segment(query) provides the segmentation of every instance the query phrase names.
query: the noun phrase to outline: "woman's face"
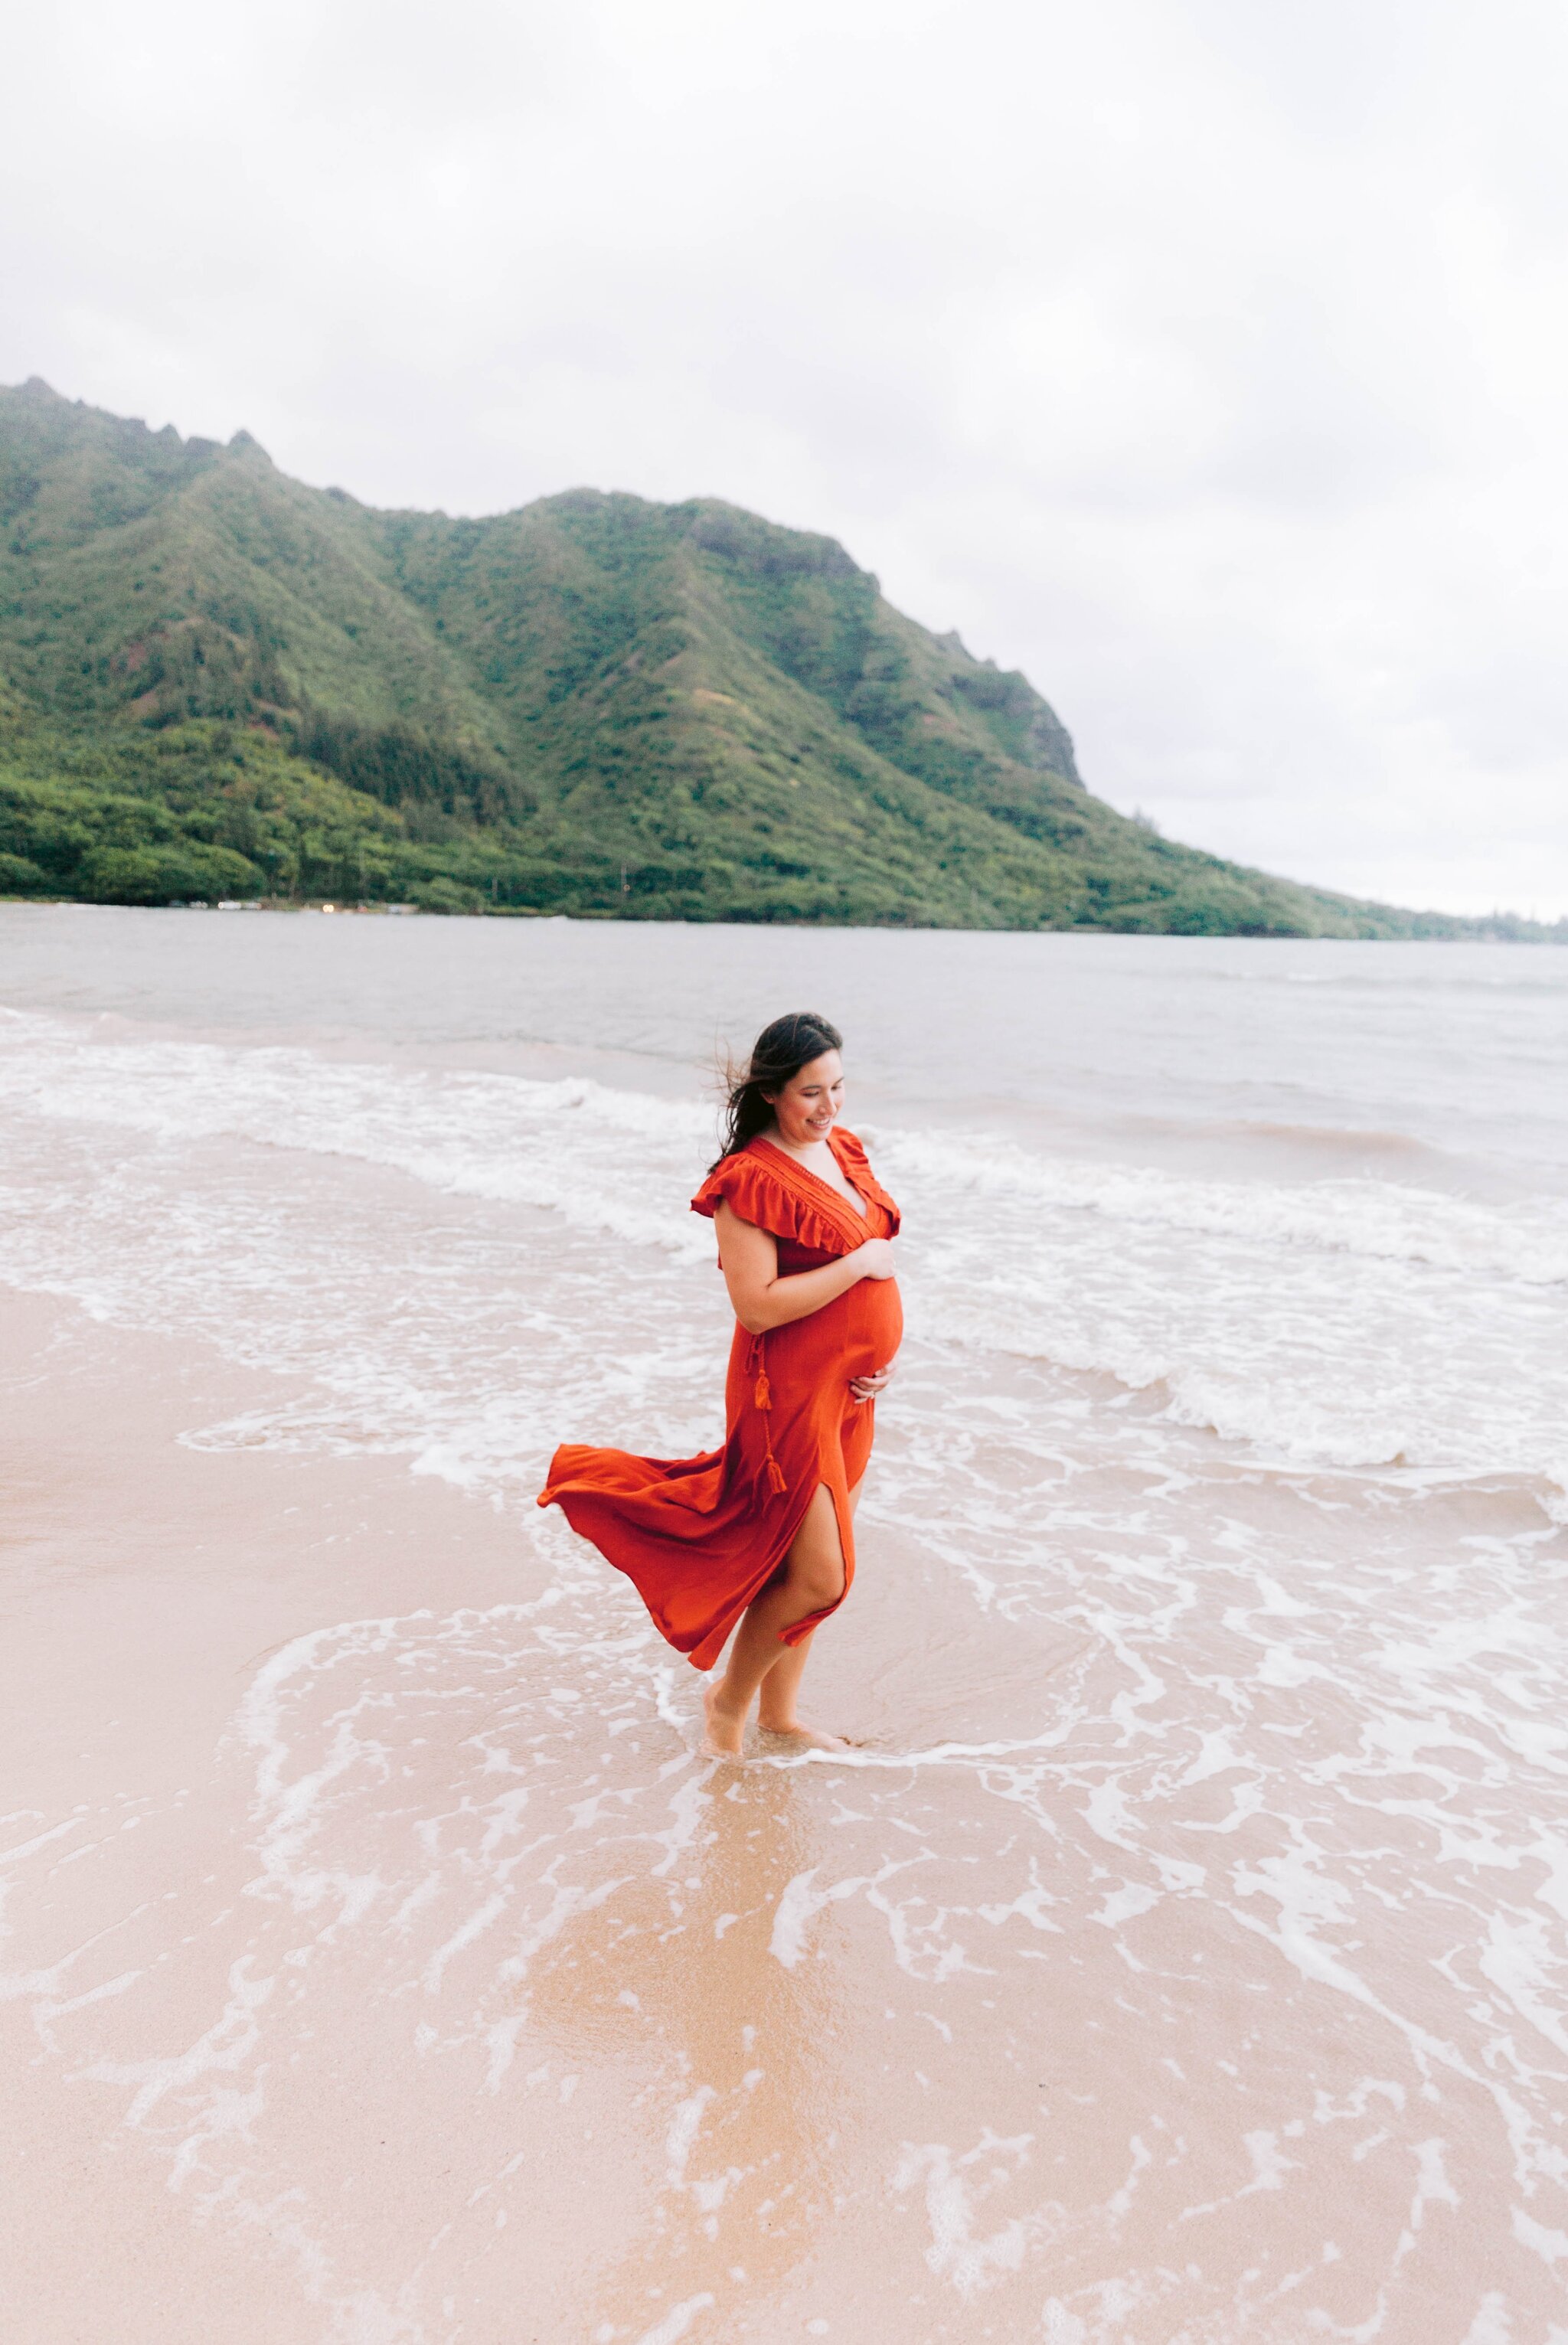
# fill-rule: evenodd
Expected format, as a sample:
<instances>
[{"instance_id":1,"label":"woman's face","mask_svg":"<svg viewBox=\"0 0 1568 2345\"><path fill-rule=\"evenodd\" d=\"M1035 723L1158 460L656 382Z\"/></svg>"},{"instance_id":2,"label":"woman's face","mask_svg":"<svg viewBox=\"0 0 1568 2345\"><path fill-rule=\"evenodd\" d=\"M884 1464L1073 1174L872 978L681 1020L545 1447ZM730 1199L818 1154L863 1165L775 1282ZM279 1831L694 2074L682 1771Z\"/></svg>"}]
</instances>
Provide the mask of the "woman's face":
<instances>
[{"instance_id":1,"label":"woman's face","mask_svg":"<svg viewBox=\"0 0 1568 2345\"><path fill-rule=\"evenodd\" d=\"M840 1054L832 1049L799 1069L784 1090L770 1100L780 1137L789 1145L800 1147L826 1139L842 1108L844 1082Z\"/></svg>"}]
</instances>

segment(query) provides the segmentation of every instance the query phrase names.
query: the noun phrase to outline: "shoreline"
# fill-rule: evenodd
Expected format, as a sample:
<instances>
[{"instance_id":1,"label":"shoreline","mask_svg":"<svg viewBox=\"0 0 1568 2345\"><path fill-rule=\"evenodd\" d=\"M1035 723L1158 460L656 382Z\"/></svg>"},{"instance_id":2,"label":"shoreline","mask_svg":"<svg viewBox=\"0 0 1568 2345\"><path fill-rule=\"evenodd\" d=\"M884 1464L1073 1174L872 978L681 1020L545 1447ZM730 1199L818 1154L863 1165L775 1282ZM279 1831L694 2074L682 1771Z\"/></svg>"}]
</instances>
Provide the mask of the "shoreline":
<instances>
[{"instance_id":1,"label":"shoreline","mask_svg":"<svg viewBox=\"0 0 1568 2345\"><path fill-rule=\"evenodd\" d=\"M175 899L148 903L85 897L0 894L0 905L125 911L201 911L423 918L480 921L508 919L591 928L623 924L644 928L758 930L789 933L1101 937L1185 944L1233 942L1288 947L1317 944L1431 945L1522 944L1568 947L1568 915L1548 921L1506 912L1481 915L1424 910L1398 914L1418 923L1431 919L1431 929L1418 925L1402 934L1216 927L1164 930L1145 926L1041 922L1026 926L978 923L930 924L892 919L877 922L786 919L737 920L732 918L673 919L663 907L647 916L626 907L565 912L535 905L494 902L448 906L384 898L359 899L279 897Z\"/></svg>"}]
</instances>

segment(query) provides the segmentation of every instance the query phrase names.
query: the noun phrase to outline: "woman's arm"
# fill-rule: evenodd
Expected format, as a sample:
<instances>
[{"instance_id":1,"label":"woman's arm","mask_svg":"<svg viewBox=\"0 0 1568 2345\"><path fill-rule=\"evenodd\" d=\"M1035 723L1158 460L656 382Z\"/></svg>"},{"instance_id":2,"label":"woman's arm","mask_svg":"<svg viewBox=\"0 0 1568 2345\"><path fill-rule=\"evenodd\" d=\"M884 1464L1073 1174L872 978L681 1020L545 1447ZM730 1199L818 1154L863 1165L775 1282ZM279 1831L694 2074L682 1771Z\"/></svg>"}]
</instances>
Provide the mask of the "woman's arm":
<instances>
[{"instance_id":1,"label":"woman's arm","mask_svg":"<svg viewBox=\"0 0 1568 2345\"><path fill-rule=\"evenodd\" d=\"M726 1202L720 1201L714 1215L720 1261L736 1318L749 1334L758 1335L795 1321L825 1306L863 1278L888 1279L894 1274L893 1250L890 1240L871 1238L850 1254L817 1269L783 1277L779 1275L777 1243L771 1234L739 1218Z\"/></svg>"}]
</instances>

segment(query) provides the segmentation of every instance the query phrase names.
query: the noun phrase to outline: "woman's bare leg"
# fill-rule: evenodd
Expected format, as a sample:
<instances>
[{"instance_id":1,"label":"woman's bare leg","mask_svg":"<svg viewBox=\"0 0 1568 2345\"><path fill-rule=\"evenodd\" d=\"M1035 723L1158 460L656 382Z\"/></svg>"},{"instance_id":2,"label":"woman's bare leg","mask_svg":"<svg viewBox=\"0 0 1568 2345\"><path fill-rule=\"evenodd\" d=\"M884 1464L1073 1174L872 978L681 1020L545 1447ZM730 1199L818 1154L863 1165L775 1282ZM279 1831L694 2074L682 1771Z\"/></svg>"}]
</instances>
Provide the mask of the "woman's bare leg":
<instances>
[{"instance_id":1,"label":"woman's bare leg","mask_svg":"<svg viewBox=\"0 0 1568 2345\"><path fill-rule=\"evenodd\" d=\"M846 1578L842 1548L830 1492L820 1484L782 1566L748 1609L735 1635L724 1677L704 1693L708 1725L704 1747L712 1756L739 1754L746 1720L762 1681L793 1650L781 1644L782 1630L835 1603L843 1594Z\"/></svg>"},{"instance_id":2,"label":"woman's bare leg","mask_svg":"<svg viewBox=\"0 0 1568 2345\"><path fill-rule=\"evenodd\" d=\"M736 1634L724 1676L704 1694L708 1726L704 1747L712 1755L739 1754L746 1720L759 1689L764 1689L761 1721L766 1729L834 1748L830 1738L812 1735L795 1717L796 1694L812 1639L792 1647L782 1642L782 1630L838 1601L844 1591L846 1575L836 1516L830 1490L820 1484L782 1567L748 1608ZM852 1510L860 1493L859 1484L850 1495Z\"/></svg>"},{"instance_id":3,"label":"woman's bare leg","mask_svg":"<svg viewBox=\"0 0 1568 2345\"><path fill-rule=\"evenodd\" d=\"M799 1690L815 1636L815 1631L793 1645L785 1645L762 1679L758 1707L758 1724L767 1733L804 1737L808 1731L799 1719L797 1710Z\"/></svg>"},{"instance_id":4,"label":"woman's bare leg","mask_svg":"<svg viewBox=\"0 0 1568 2345\"><path fill-rule=\"evenodd\" d=\"M759 1700L759 1724L765 1732L789 1737L803 1744L830 1749L845 1747L840 1739L809 1728L799 1720L797 1708L799 1691L816 1631L793 1645L784 1644L762 1680ZM851 1518L857 1509L864 1477L849 1493Z\"/></svg>"}]
</instances>

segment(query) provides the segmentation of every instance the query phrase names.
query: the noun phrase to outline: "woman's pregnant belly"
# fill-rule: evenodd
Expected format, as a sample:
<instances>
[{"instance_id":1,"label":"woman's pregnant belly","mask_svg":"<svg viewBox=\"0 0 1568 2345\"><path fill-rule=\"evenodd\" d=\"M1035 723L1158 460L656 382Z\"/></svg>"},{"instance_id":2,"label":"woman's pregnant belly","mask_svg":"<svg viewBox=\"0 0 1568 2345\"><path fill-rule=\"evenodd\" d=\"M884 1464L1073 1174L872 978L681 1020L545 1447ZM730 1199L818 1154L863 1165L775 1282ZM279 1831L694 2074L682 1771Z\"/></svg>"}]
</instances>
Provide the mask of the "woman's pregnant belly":
<instances>
[{"instance_id":1,"label":"woman's pregnant belly","mask_svg":"<svg viewBox=\"0 0 1568 2345\"><path fill-rule=\"evenodd\" d=\"M844 1372L848 1379L885 1368L891 1363L901 1345L903 1327L901 1303L896 1280L874 1281L861 1280L846 1298L850 1306Z\"/></svg>"}]
</instances>

